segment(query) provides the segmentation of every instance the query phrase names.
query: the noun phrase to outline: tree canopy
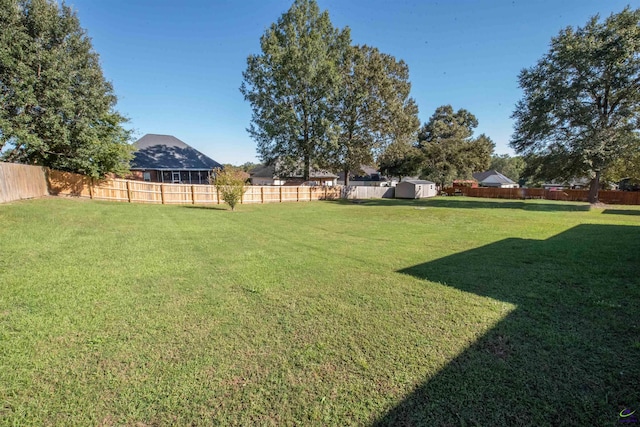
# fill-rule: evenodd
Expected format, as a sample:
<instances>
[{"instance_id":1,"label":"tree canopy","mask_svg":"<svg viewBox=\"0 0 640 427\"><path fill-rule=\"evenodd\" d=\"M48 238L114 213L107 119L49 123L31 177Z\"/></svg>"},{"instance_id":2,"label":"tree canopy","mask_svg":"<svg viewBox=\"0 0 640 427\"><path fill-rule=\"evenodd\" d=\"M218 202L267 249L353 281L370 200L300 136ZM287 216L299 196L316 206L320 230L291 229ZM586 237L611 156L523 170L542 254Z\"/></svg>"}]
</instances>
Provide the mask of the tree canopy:
<instances>
[{"instance_id":1,"label":"tree canopy","mask_svg":"<svg viewBox=\"0 0 640 427\"><path fill-rule=\"evenodd\" d=\"M456 179L463 179L470 178L473 172L486 170L490 164L494 144L488 136L482 134L474 139L473 134L474 130L478 125L477 117L463 108L454 113L452 106L446 105L437 108L429 120L420 130L418 137L418 146L421 150L425 159L423 166L422 176L435 182L442 187Z\"/></svg>"},{"instance_id":2,"label":"tree canopy","mask_svg":"<svg viewBox=\"0 0 640 427\"><path fill-rule=\"evenodd\" d=\"M99 62L99 58L74 12L67 6L51 0L0 0L0 123L0 149L3 159L47 166L61 170L83 173L97 177L109 172L124 173L131 157L130 132L121 126L127 120L115 110L116 99L111 84L105 80Z\"/></svg>"},{"instance_id":3,"label":"tree canopy","mask_svg":"<svg viewBox=\"0 0 640 427\"><path fill-rule=\"evenodd\" d=\"M381 53L378 49L367 46L349 46L340 67L341 82L338 99L335 104L336 114L335 123L338 133L335 149L328 153L329 167L342 170L345 175L345 184L348 185L350 171L358 170L362 165L374 164L374 157L382 152L387 145L398 140L408 140L415 136L419 126L418 109L414 100L409 97L410 87L408 66L402 61L397 61L393 56Z\"/></svg>"},{"instance_id":4,"label":"tree canopy","mask_svg":"<svg viewBox=\"0 0 640 427\"><path fill-rule=\"evenodd\" d=\"M266 163L276 165L278 172L294 172L302 167L304 180L308 180L311 168L320 167L325 154L338 136L334 125L335 111L333 104L338 96L340 77L339 62L350 43L350 29L337 30L331 23L327 11L321 12L316 2L311 0L296 0L288 11L284 14L265 32L260 41L262 54L249 56L241 89L244 96L252 105L252 122L248 130L251 136L257 141L259 154Z\"/></svg>"},{"instance_id":5,"label":"tree canopy","mask_svg":"<svg viewBox=\"0 0 640 427\"><path fill-rule=\"evenodd\" d=\"M418 175L424 162L423 155L419 149L409 142L402 139L399 139L389 144L378 159L378 165L381 172L387 176L396 177L401 181L403 177Z\"/></svg>"},{"instance_id":6,"label":"tree canopy","mask_svg":"<svg viewBox=\"0 0 640 427\"><path fill-rule=\"evenodd\" d=\"M491 162L489 168L491 170L496 170L517 183L519 182L523 175L526 165L525 159L521 156L511 156L507 154L503 154L501 155L493 155L491 158Z\"/></svg>"},{"instance_id":7,"label":"tree canopy","mask_svg":"<svg viewBox=\"0 0 640 427\"><path fill-rule=\"evenodd\" d=\"M620 13L613 14L603 21L597 16L592 17L584 27L563 29L551 42L551 48L534 67L522 71L518 79L525 96L517 103L513 117L516 122L511 145L518 153L534 156L540 173L560 179L587 177L592 179L589 201L596 203L600 180L625 158L631 158L638 145L640 102L640 11L627 8Z\"/></svg>"},{"instance_id":8,"label":"tree canopy","mask_svg":"<svg viewBox=\"0 0 640 427\"><path fill-rule=\"evenodd\" d=\"M248 131L257 142L259 155L265 163L275 165L278 173L289 173L302 170L304 179L308 181L310 169L315 168L344 171L348 181L349 171L359 170L362 164L373 164L376 158L389 143L398 139L411 139L419 127L418 110L414 100L409 97L410 87L407 64L370 46L351 46L349 29L337 29L332 26L327 11L321 13L315 0L296 0L288 11L264 33L261 39L261 54L249 56L241 91L252 106L252 121Z\"/></svg>"}]
</instances>

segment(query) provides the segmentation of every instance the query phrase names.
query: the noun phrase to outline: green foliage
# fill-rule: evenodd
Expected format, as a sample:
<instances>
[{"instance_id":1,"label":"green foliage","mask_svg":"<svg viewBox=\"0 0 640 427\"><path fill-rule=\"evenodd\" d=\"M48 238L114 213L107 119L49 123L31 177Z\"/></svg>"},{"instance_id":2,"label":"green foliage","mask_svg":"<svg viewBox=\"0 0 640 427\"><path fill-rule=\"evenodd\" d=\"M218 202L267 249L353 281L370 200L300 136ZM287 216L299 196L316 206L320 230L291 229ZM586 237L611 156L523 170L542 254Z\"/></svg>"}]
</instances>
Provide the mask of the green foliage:
<instances>
[{"instance_id":1,"label":"green foliage","mask_svg":"<svg viewBox=\"0 0 640 427\"><path fill-rule=\"evenodd\" d=\"M526 166L525 159L521 156L516 156L512 157L507 154L492 156L490 165L488 169L492 170L496 170L512 180L516 183L520 181L523 172Z\"/></svg>"},{"instance_id":2,"label":"green foliage","mask_svg":"<svg viewBox=\"0 0 640 427\"><path fill-rule=\"evenodd\" d=\"M260 166L260 163L246 162L244 164L237 166L239 168L243 171L249 173L250 171L258 166ZM227 165L224 166L227 167Z\"/></svg>"},{"instance_id":3,"label":"green foliage","mask_svg":"<svg viewBox=\"0 0 640 427\"><path fill-rule=\"evenodd\" d=\"M223 169L214 169L212 173L213 177L213 183L216 187L220 195L231 208L232 211L235 210L235 206L240 202L245 190L245 185L249 175L247 173L235 168L225 168Z\"/></svg>"},{"instance_id":4,"label":"green foliage","mask_svg":"<svg viewBox=\"0 0 640 427\"><path fill-rule=\"evenodd\" d=\"M362 164L373 164L376 153L381 153L385 147L394 141L407 140L414 138L419 125L417 104L409 97L410 87L408 66L402 61L397 61L393 56L381 53L375 48L367 46L353 46L348 48L340 66L341 80L339 96L336 102L336 115L335 123L339 130L336 147L328 154L329 166L344 171L347 186L349 172L360 168Z\"/></svg>"},{"instance_id":5,"label":"green foliage","mask_svg":"<svg viewBox=\"0 0 640 427\"><path fill-rule=\"evenodd\" d=\"M422 176L437 183L442 187L456 179L470 179L473 172L485 171L489 166L494 145L490 138L483 134L474 139L473 130L477 127L478 122L475 116L463 108L455 112L449 104L438 108L427 123L421 129L418 136L418 145L425 158Z\"/></svg>"},{"instance_id":6,"label":"green foliage","mask_svg":"<svg viewBox=\"0 0 640 427\"><path fill-rule=\"evenodd\" d=\"M1 0L0 15L0 150L6 160L37 164L98 177L110 172L123 173L128 170L128 163L131 157L130 132L121 126L127 120L114 110L116 100L111 84L104 79L99 62L98 54L93 50L90 39L82 28L76 15L69 7L51 0Z\"/></svg>"},{"instance_id":7,"label":"green foliage","mask_svg":"<svg viewBox=\"0 0 640 427\"><path fill-rule=\"evenodd\" d=\"M640 140L634 140L620 156L612 162L610 166L606 169L602 176L602 182L616 183L623 179L628 178L634 183L640 183Z\"/></svg>"},{"instance_id":8,"label":"green foliage","mask_svg":"<svg viewBox=\"0 0 640 427\"><path fill-rule=\"evenodd\" d=\"M333 28L326 10L321 13L315 0L296 0L288 11L279 18L260 39L262 54L249 56L241 89L244 96L252 105L252 122L248 130L250 134L257 142L259 155L268 164L275 164L279 173L291 173L303 166L303 179L308 181L310 170L326 162L326 153L335 142L338 132L334 125L335 115L334 103L338 96L341 80L339 63L350 43L350 33L348 29L340 30Z\"/></svg>"},{"instance_id":9,"label":"green foliage","mask_svg":"<svg viewBox=\"0 0 640 427\"><path fill-rule=\"evenodd\" d=\"M517 103L513 117L516 121L511 146L519 153L539 156L540 166L546 175L561 179L587 176L593 178L590 200L596 202L600 178L637 147L640 107L640 11L627 8L618 14L613 14L601 23L596 15L583 27L565 29L552 39L550 51L533 67L522 71L518 80L525 96Z\"/></svg>"},{"instance_id":10,"label":"green foliage","mask_svg":"<svg viewBox=\"0 0 640 427\"><path fill-rule=\"evenodd\" d=\"M378 165L381 172L385 175L393 177L398 177L401 181L403 177L418 175L424 162L424 159L420 150L408 142L403 140L397 140L388 145L378 160Z\"/></svg>"}]
</instances>

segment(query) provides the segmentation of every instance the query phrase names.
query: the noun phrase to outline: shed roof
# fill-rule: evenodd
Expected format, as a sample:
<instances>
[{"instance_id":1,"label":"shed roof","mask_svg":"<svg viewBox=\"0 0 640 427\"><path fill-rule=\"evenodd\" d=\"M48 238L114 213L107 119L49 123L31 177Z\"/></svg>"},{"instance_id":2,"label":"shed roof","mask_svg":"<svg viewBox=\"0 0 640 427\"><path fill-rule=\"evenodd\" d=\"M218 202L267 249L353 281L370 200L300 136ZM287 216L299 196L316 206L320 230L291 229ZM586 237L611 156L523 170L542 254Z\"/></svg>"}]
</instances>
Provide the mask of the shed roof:
<instances>
[{"instance_id":1,"label":"shed roof","mask_svg":"<svg viewBox=\"0 0 640 427\"><path fill-rule=\"evenodd\" d=\"M146 134L134 144L136 151L131 162L131 169L145 169L202 170L209 170L222 167L222 165L175 137L170 135Z\"/></svg>"},{"instance_id":2,"label":"shed roof","mask_svg":"<svg viewBox=\"0 0 640 427\"><path fill-rule=\"evenodd\" d=\"M487 183L508 184L515 184L515 182L510 179L502 174L495 170L488 170L490 171L483 172L473 173L473 177L480 183Z\"/></svg>"}]
</instances>

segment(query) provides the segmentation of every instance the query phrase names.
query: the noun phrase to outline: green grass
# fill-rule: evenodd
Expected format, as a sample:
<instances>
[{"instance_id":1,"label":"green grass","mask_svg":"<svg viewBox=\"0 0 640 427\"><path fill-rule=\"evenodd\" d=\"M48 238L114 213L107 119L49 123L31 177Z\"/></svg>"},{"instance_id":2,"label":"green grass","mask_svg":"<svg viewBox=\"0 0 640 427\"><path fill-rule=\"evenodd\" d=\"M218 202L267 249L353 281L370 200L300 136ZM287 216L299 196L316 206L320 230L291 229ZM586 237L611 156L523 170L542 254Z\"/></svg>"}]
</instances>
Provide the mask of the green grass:
<instances>
[{"instance_id":1,"label":"green grass","mask_svg":"<svg viewBox=\"0 0 640 427\"><path fill-rule=\"evenodd\" d=\"M615 425L621 409L640 406L640 212L637 208L591 209L583 204L444 198L422 201L320 202L239 206L236 212L203 207L135 205L50 198L0 205L0 425L584 425Z\"/></svg>"}]
</instances>

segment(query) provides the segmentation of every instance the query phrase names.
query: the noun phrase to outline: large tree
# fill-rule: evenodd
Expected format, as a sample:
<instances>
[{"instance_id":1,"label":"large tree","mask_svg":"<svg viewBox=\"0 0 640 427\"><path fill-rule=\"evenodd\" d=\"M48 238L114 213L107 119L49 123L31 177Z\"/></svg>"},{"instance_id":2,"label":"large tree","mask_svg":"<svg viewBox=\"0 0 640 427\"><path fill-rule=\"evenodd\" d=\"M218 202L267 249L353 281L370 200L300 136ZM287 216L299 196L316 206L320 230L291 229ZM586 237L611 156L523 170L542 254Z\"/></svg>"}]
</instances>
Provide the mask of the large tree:
<instances>
[{"instance_id":1,"label":"large tree","mask_svg":"<svg viewBox=\"0 0 640 427\"><path fill-rule=\"evenodd\" d=\"M338 131L338 137L328 157L329 167L342 170L345 175L345 185L349 184L350 171L358 171L363 164L373 164L375 158L393 141L408 140L415 136L419 126L418 109L414 100L409 97L410 87L408 66L402 61L397 61L393 56L381 53L378 49L367 46L351 46L347 50L340 64L341 80L339 95L335 103L336 113L335 121Z\"/></svg>"},{"instance_id":2,"label":"large tree","mask_svg":"<svg viewBox=\"0 0 640 427\"><path fill-rule=\"evenodd\" d=\"M474 130L478 125L477 118L465 109L460 109L455 113L451 105L446 105L437 108L429 120L421 129L418 136L418 146L422 151L425 159L422 176L435 182L442 187L456 179L464 179L471 178L472 173L486 170L490 164L494 143L484 134L474 138Z\"/></svg>"},{"instance_id":3,"label":"large tree","mask_svg":"<svg viewBox=\"0 0 640 427\"><path fill-rule=\"evenodd\" d=\"M399 139L390 143L384 150L378 159L378 167L382 173L390 177L398 177L401 182L404 177L414 176L420 173L424 160L422 153L415 145L403 139Z\"/></svg>"},{"instance_id":4,"label":"large tree","mask_svg":"<svg viewBox=\"0 0 640 427\"><path fill-rule=\"evenodd\" d=\"M511 156L507 154L501 155L492 155L489 169L498 171L515 182L519 182L526 167L525 159L521 156Z\"/></svg>"},{"instance_id":5,"label":"large tree","mask_svg":"<svg viewBox=\"0 0 640 427\"><path fill-rule=\"evenodd\" d=\"M116 99L111 84L105 80L100 67L98 54L93 50L91 41L82 28L76 15L69 7L52 0L0 0L0 150L4 159L47 166L57 169L82 173L98 177L110 172L122 173L126 171L131 157L130 132L122 127L125 120L115 109Z\"/></svg>"},{"instance_id":6,"label":"large tree","mask_svg":"<svg viewBox=\"0 0 640 427\"><path fill-rule=\"evenodd\" d=\"M613 14L602 22L595 16L583 27L565 29L552 39L549 52L533 67L522 71L518 79L525 96L517 103L513 117L516 121L511 146L519 153L536 156L544 173L562 179L587 176L592 179L589 197L591 203L597 202L601 177L614 165L637 147L640 106L640 11L627 8L618 14Z\"/></svg>"},{"instance_id":7,"label":"large tree","mask_svg":"<svg viewBox=\"0 0 640 427\"><path fill-rule=\"evenodd\" d=\"M350 29L337 30L332 25L327 11L320 12L317 2L310 0L296 0L288 11L284 14L265 32L260 41L262 54L249 56L241 89L244 96L252 105L252 122L248 130L250 134L257 142L259 155L264 162L275 165L278 173L302 171L304 180L308 180L311 168L327 163L326 154L336 142L338 131L335 125L335 112L334 104L339 94L341 75L338 66L350 43Z\"/></svg>"}]
</instances>

